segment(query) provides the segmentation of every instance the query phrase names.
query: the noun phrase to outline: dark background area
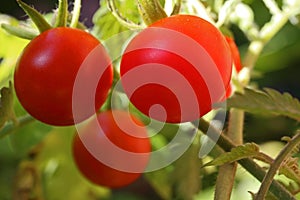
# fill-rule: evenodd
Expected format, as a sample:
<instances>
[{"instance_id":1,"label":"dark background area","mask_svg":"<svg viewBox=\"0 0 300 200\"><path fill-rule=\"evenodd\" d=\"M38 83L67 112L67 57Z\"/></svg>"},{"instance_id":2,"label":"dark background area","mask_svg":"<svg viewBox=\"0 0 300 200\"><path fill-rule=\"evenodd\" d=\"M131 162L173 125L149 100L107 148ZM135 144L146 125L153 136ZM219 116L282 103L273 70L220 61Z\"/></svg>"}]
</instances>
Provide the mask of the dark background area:
<instances>
[{"instance_id":1,"label":"dark background area","mask_svg":"<svg viewBox=\"0 0 300 200\"><path fill-rule=\"evenodd\" d=\"M95 12L99 7L99 0L82 0L82 4L81 11L80 21L84 22L85 25L89 27L92 26L92 17ZM15 0L1 0L0 3L0 13L8 14L13 16L19 19L25 19L27 18L24 12L18 5ZM30 5L34 5L34 8L43 13L47 13L50 12L57 7L58 1L56 0L22 0L26 3ZM70 3L69 7L71 10L72 6L72 3Z\"/></svg>"}]
</instances>

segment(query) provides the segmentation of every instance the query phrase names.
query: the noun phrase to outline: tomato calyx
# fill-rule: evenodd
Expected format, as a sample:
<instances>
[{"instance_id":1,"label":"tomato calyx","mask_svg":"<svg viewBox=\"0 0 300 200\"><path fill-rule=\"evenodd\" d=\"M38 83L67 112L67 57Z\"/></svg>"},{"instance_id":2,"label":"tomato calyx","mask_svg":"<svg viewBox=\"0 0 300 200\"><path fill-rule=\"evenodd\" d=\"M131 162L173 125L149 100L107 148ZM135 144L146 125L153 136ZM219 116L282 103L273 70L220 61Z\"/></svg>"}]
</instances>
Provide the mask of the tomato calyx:
<instances>
[{"instance_id":1,"label":"tomato calyx","mask_svg":"<svg viewBox=\"0 0 300 200\"><path fill-rule=\"evenodd\" d=\"M50 29L57 27L63 27L67 26L72 28L76 28L85 29L85 27L78 21L79 19L81 3L81 0L75 0L74 4L74 8L72 12L72 15L68 11L68 0L59 0L59 5L57 10L56 18L53 25L49 24L43 15L35 9L29 5L20 0L16 0L18 4L29 17L33 22L40 33L44 32ZM32 28L28 29L20 26L16 26L12 24L1 24L1 27L9 33L18 37L25 39L31 40L39 34ZM72 16L70 22L68 21L69 15Z\"/></svg>"},{"instance_id":2,"label":"tomato calyx","mask_svg":"<svg viewBox=\"0 0 300 200\"><path fill-rule=\"evenodd\" d=\"M163 8L158 0L137 0L138 5L138 9L146 25L150 25L156 21L163 18L167 17L167 15Z\"/></svg>"},{"instance_id":3,"label":"tomato calyx","mask_svg":"<svg viewBox=\"0 0 300 200\"><path fill-rule=\"evenodd\" d=\"M159 0L137 0L138 8L139 12L144 23L148 26L161 19L168 17L167 13L166 12L161 4ZM135 23L123 16L122 15L118 10L115 5L114 0L107 0L108 8L119 22L121 24L130 29L143 29L146 27L142 25ZM171 14L169 15L174 15L179 14L180 9L181 5L181 0L178 0L174 2L174 5Z\"/></svg>"}]
</instances>

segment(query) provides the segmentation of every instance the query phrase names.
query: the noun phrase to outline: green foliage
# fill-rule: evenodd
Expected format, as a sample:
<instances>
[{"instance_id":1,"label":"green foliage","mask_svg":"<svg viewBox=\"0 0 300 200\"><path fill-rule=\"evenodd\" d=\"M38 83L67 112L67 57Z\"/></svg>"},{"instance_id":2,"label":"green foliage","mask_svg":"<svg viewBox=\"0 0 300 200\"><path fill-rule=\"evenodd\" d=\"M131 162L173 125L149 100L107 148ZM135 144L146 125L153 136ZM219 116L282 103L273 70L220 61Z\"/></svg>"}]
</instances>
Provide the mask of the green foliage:
<instances>
[{"instance_id":1,"label":"green foliage","mask_svg":"<svg viewBox=\"0 0 300 200\"><path fill-rule=\"evenodd\" d=\"M100 9L95 13L93 18L94 26L92 32L97 37L102 40L106 40L114 35L122 32L127 30L129 30L118 22L118 21L109 10L107 6L107 1L105 0L101 0L100 3ZM140 18L139 14L135 0L126 0L126 3L122 2L123 1L116 0L115 3L118 11L123 14L123 16L136 23L139 23L141 19Z\"/></svg>"},{"instance_id":2,"label":"green foliage","mask_svg":"<svg viewBox=\"0 0 300 200\"><path fill-rule=\"evenodd\" d=\"M231 163L238 160L250 157L254 157L259 155L259 146L254 143L246 143L246 144L238 146L235 148L234 148L229 152L222 154L218 157L212 161L204 165L203 167L210 166L219 166L224 164Z\"/></svg>"},{"instance_id":3,"label":"green foliage","mask_svg":"<svg viewBox=\"0 0 300 200\"><path fill-rule=\"evenodd\" d=\"M46 137L42 144L41 150L35 160L35 164L39 173L41 177L41 184L44 190L44 195L49 199L75 199L73 200L89 199L93 196L96 198L101 195L103 197L109 195L109 191L103 188L93 185L86 180L80 173L77 169L74 163L72 155L72 140L75 132L74 127L70 127L64 128L53 129L50 134Z\"/></svg>"},{"instance_id":4,"label":"green foliage","mask_svg":"<svg viewBox=\"0 0 300 200\"><path fill-rule=\"evenodd\" d=\"M180 199L192 200L194 196L198 193L201 187L200 168L201 164L201 160L199 158L198 160L199 145L197 144L192 144L188 150L174 163L174 170L171 177L174 185L173 187L174 187L175 198Z\"/></svg>"},{"instance_id":5,"label":"green foliage","mask_svg":"<svg viewBox=\"0 0 300 200\"><path fill-rule=\"evenodd\" d=\"M0 129L1 130L6 121L11 120L15 120L15 116L13 106L13 90L11 82L10 81L9 87L3 87L0 91Z\"/></svg>"},{"instance_id":6,"label":"green foliage","mask_svg":"<svg viewBox=\"0 0 300 200\"><path fill-rule=\"evenodd\" d=\"M227 102L227 106L231 108L237 108L242 109L248 112L254 113L265 114L281 115L289 117L298 121L300 121L300 104L299 100L293 97L288 93L284 93L282 94L274 89L266 88L263 91L246 88L243 94L241 93L237 93L231 98Z\"/></svg>"},{"instance_id":7,"label":"green foliage","mask_svg":"<svg viewBox=\"0 0 300 200\"><path fill-rule=\"evenodd\" d=\"M161 197L164 199L171 199L172 197L172 187L170 183L170 176L173 170L173 168L174 167L170 166L153 172L146 173L145 176L148 181L150 184L155 190L159 195Z\"/></svg>"},{"instance_id":8,"label":"green foliage","mask_svg":"<svg viewBox=\"0 0 300 200\"><path fill-rule=\"evenodd\" d=\"M27 40L24 40L16 37L7 33L4 29L0 28L0 42L1 46L0 51L0 56L3 60L0 64L0 88L7 85L8 82L11 78L14 67L17 61L17 59L23 49L28 42ZM0 24L10 24L14 25L20 23L13 18L6 15L1 15L0 13Z\"/></svg>"},{"instance_id":9,"label":"green foliage","mask_svg":"<svg viewBox=\"0 0 300 200\"><path fill-rule=\"evenodd\" d=\"M42 14L41 14L36 10L27 4L21 1L22 0L17 0L17 2L20 6L26 13L31 19L35 24L40 32L46 31L47 30L51 28L51 26L46 20L43 16Z\"/></svg>"},{"instance_id":10,"label":"green foliage","mask_svg":"<svg viewBox=\"0 0 300 200\"><path fill-rule=\"evenodd\" d=\"M298 163L298 160L300 159L296 158L288 157L282 164L280 168L278 173L281 174L285 175L285 176L299 184L300 184L300 171Z\"/></svg>"}]
</instances>

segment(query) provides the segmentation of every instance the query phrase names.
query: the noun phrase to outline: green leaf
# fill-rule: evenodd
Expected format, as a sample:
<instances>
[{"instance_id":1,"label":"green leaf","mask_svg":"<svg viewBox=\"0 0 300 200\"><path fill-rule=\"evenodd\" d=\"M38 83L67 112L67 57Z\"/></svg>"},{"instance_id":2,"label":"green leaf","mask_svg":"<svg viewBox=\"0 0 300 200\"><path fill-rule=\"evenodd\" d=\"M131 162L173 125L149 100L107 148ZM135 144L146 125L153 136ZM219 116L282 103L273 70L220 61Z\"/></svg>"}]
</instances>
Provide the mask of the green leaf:
<instances>
[{"instance_id":1,"label":"green leaf","mask_svg":"<svg viewBox=\"0 0 300 200\"><path fill-rule=\"evenodd\" d=\"M31 149L33 147L41 142L53 127L45 124L38 121L33 121L25 126L19 127L17 126L13 133L9 135L10 143L11 147L14 152L20 156L23 156L27 154Z\"/></svg>"},{"instance_id":2,"label":"green leaf","mask_svg":"<svg viewBox=\"0 0 300 200\"><path fill-rule=\"evenodd\" d=\"M192 144L188 150L175 162L175 168L172 174L172 182L173 182L176 194L176 197L179 197L179 199L193 199L194 196L199 192L201 183L200 172L201 160L198 158L199 146L200 145Z\"/></svg>"},{"instance_id":3,"label":"green leaf","mask_svg":"<svg viewBox=\"0 0 300 200\"><path fill-rule=\"evenodd\" d=\"M299 158L288 157L288 158L284 160L281 167L279 169L279 174L283 174L284 175L292 180L293 180L299 184L300 184L300 171L298 163Z\"/></svg>"},{"instance_id":4,"label":"green leaf","mask_svg":"<svg viewBox=\"0 0 300 200\"><path fill-rule=\"evenodd\" d=\"M58 11L56 12L58 12L55 24L55 27L62 27L66 26L67 22L68 14L68 1L66 0L59 0Z\"/></svg>"},{"instance_id":5,"label":"green leaf","mask_svg":"<svg viewBox=\"0 0 300 200\"><path fill-rule=\"evenodd\" d=\"M1 46L0 51L0 56L3 60L0 64L0 88L7 85L9 80L11 79L13 70L14 70L14 66L20 53L28 42L28 40L21 39L12 35L7 33L4 29L0 28L0 42ZM0 14L0 24L8 24L13 26L17 26L22 25L16 19L9 16Z\"/></svg>"},{"instance_id":6,"label":"green leaf","mask_svg":"<svg viewBox=\"0 0 300 200\"><path fill-rule=\"evenodd\" d=\"M12 84L10 81L9 87L4 87L0 89L0 126L0 130L6 122L6 121L11 120L15 120L15 114L13 108L13 91Z\"/></svg>"},{"instance_id":7,"label":"green leaf","mask_svg":"<svg viewBox=\"0 0 300 200\"><path fill-rule=\"evenodd\" d=\"M172 167L170 166L156 171L146 173L145 176L145 177L151 186L153 187L157 194L159 194L162 199L171 199L172 195L172 188L170 182L170 178L172 170Z\"/></svg>"},{"instance_id":8,"label":"green leaf","mask_svg":"<svg viewBox=\"0 0 300 200\"><path fill-rule=\"evenodd\" d=\"M282 94L277 91L273 89L265 88L264 91L257 90L246 88L243 94L237 93L231 98L227 100L227 105L230 109L231 107L242 109L248 112L252 113L267 114L280 115L284 116L289 117L298 121L300 121L300 104L299 100L293 97L288 93L284 93Z\"/></svg>"},{"instance_id":9,"label":"green leaf","mask_svg":"<svg viewBox=\"0 0 300 200\"><path fill-rule=\"evenodd\" d=\"M203 167L210 166L218 166L229 163L235 162L235 161L250 157L258 156L259 152L259 147L254 143L247 143L245 144L232 149L231 151L223 154L218 157L212 161L204 165Z\"/></svg>"},{"instance_id":10,"label":"green leaf","mask_svg":"<svg viewBox=\"0 0 300 200\"><path fill-rule=\"evenodd\" d=\"M72 144L73 138L75 131L74 127L65 127L63 128L56 128L51 131L44 140L42 145L43 145L40 152L36 158L35 163L38 169L38 173L40 174L44 194L46 199L70 199L74 200L91 199L108 199L109 191L108 189L98 186L87 181L77 168L73 159L72 152Z\"/></svg>"},{"instance_id":11,"label":"green leaf","mask_svg":"<svg viewBox=\"0 0 300 200\"><path fill-rule=\"evenodd\" d=\"M19 5L26 13L32 20L35 24L41 33L47 30L52 28L50 24L46 21L42 14L41 14L36 10L27 4L21 1L22 0L17 0L17 2Z\"/></svg>"},{"instance_id":12,"label":"green leaf","mask_svg":"<svg viewBox=\"0 0 300 200\"><path fill-rule=\"evenodd\" d=\"M31 30L32 29L27 29L26 27L22 27L14 26L7 24L1 24L1 27L9 33L18 37L25 39L31 40L38 35L36 32Z\"/></svg>"}]
</instances>

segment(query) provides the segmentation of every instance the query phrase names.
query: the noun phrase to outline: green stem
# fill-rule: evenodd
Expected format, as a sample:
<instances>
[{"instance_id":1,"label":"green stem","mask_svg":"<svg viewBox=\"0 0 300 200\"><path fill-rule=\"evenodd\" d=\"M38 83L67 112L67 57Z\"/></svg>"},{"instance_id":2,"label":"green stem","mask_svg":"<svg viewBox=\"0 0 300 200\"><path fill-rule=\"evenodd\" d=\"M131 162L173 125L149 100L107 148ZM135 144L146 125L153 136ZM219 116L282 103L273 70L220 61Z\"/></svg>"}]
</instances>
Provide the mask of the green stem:
<instances>
[{"instance_id":1,"label":"green stem","mask_svg":"<svg viewBox=\"0 0 300 200\"><path fill-rule=\"evenodd\" d=\"M250 74L255 64L263 49L267 42L269 42L275 35L288 21L289 17L288 13L278 13L280 14L273 15L270 21L264 25L260 31L258 36L256 40L253 40L250 44L243 63L244 68L239 75L240 82L245 86L249 84L250 78Z\"/></svg>"},{"instance_id":2,"label":"green stem","mask_svg":"<svg viewBox=\"0 0 300 200\"><path fill-rule=\"evenodd\" d=\"M226 164L220 166L217 179L214 199L217 200L230 200L231 195L234 183L235 176L237 167L237 162ZM243 131L244 113L242 110L232 109L230 110L229 121L229 125L228 130L225 134L237 145L242 145L243 143Z\"/></svg>"},{"instance_id":3,"label":"green stem","mask_svg":"<svg viewBox=\"0 0 300 200\"><path fill-rule=\"evenodd\" d=\"M15 128L19 128L25 125L34 121L35 119L29 115L28 115L18 118L18 122L16 126L15 123L11 122L6 124L0 132L0 139L1 139L10 134L14 131L17 129Z\"/></svg>"},{"instance_id":4,"label":"green stem","mask_svg":"<svg viewBox=\"0 0 300 200\"><path fill-rule=\"evenodd\" d=\"M245 67L239 75L239 80L243 86L247 86L250 81L250 74L255 65L255 64L265 45L284 25L288 21L287 15L277 14L272 17L270 22L264 25L260 32L258 39L251 42L249 46L248 51L244 60L244 65ZM218 176L215 194L215 199L225 199L229 200L234 182L234 178L236 171L236 163L232 163L220 167L219 176ZM237 144L243 144L243 133L244 115L244 111L236 109L231 109L230 112L229 124L228 133L229 138L233 140ZM250 159L245 159L240 161L240 164L244 166L248 171L251 170L253 175L261 181L264 171L258 170L260 171L256 172L252 169L259 169L253 165L256 163L251 163ZM277 186L274 184L272 185L273 193L276 193L281 185ZM272 1L264 1L269 3ZM252 165L253 168L248 167Z\"/></svg>"},{"instance_id":5,"label":"green stem","mask_svg":"<svg viewBox=\"0 0 300 200\"><path fill-rule=\"evenodd\" d=\"M233 148L237 147L236 146L230 139L208 123L208 122L201 118L199 122L198 129L204 133L206 133L209 129L211 134L207 135L213 140L219 136L219 139L215 142L224 150L228 152ZM266 174L264 170L251 159L250 158L246 158L238 161L239 164L257 179L261 182ZM272 184L271 182L270 190L274 195L280 199L291 200L296 200L290 192L279 183L277 181L273 180Z\"/></svg>"},{"instance_id":6,"label":"green stem","mask_svg":"<svg viewBox=\"0 0 300 200\"><path fill-rule=\"evenodd\" d=\"M70 25L71 28L76 28L78 24L80 14L81 4L81 0L75 0L74 5L74 7L72 13L72 17Z\"/></svg>"},{"instance_id":7,"label":"green stem","mask_svg":"<svg viewBox=\"0 0 300 200\"><path fill-rule=\"evenodd\" d=\"M59 0L58 11L57 17L56 20L55 27L62 27L66 26L67 22L68 14L68 1L66 0Z\"/></svg>"},{"instance_id":8,"label":"green stem","mask_svg":"<svg viewBox=\"0 0 300 200\"><path fill-rule=\"evenodd\" d=\"M171 14L172 15L174 15L179 14L181 6L182 0L176 0L172 11Z\"/></svg>"},{"instance_id":9,"label":"green stem","mask_svg":"<svg viewBox=\"0 0 300 200\"><path fill-rule=\"evenodd\" d=\"M163 18L167 17L167 15L160 3L159 0L137 0L138 8L141 15L146 25L150 25L156 21Z\"/></svg>"},{"instance_id":10,"label":"green stem","mask_svg":"<svg viewBox=\"0 0 300 200\"><path fill-rule=\"evenodd\" d=\"M138 29L143 29L144 27L133 22L127 19L120 14L117 9L115 5L114 0L106 0L107 2L108 9L109 9L114 16L118 21L119 23L128 28L133 30Z\"/></svg>"},{"instance_id":11,"label":"green stem","mask_svg":"<svg viewBox=\"0 0 300 200\"><path fill-rule=\"evenodd\" d=\"M264 199L275 176L277 171L281 166L282 162L284 161L286 157L290 155L290 154L297 145L299 145L300 141L300 133L297 133L290 142L289 141L283 150L281 151L270 167L262 182L260 189L255 198L255 200L262 200Z\"/></svg>"},{"instance_id":12,"label":"green stem","mask_svg":"<svg viewBox=\"0 0 300 200\"><path fill-rule=\"evenodd\" d=\"M40 32L41 33L47 30L52 28L51 26L39 12L25 3L20 0L16 0L19 5L26 13L31 19L37 27Z\"/></svg>"}]
</instances>

